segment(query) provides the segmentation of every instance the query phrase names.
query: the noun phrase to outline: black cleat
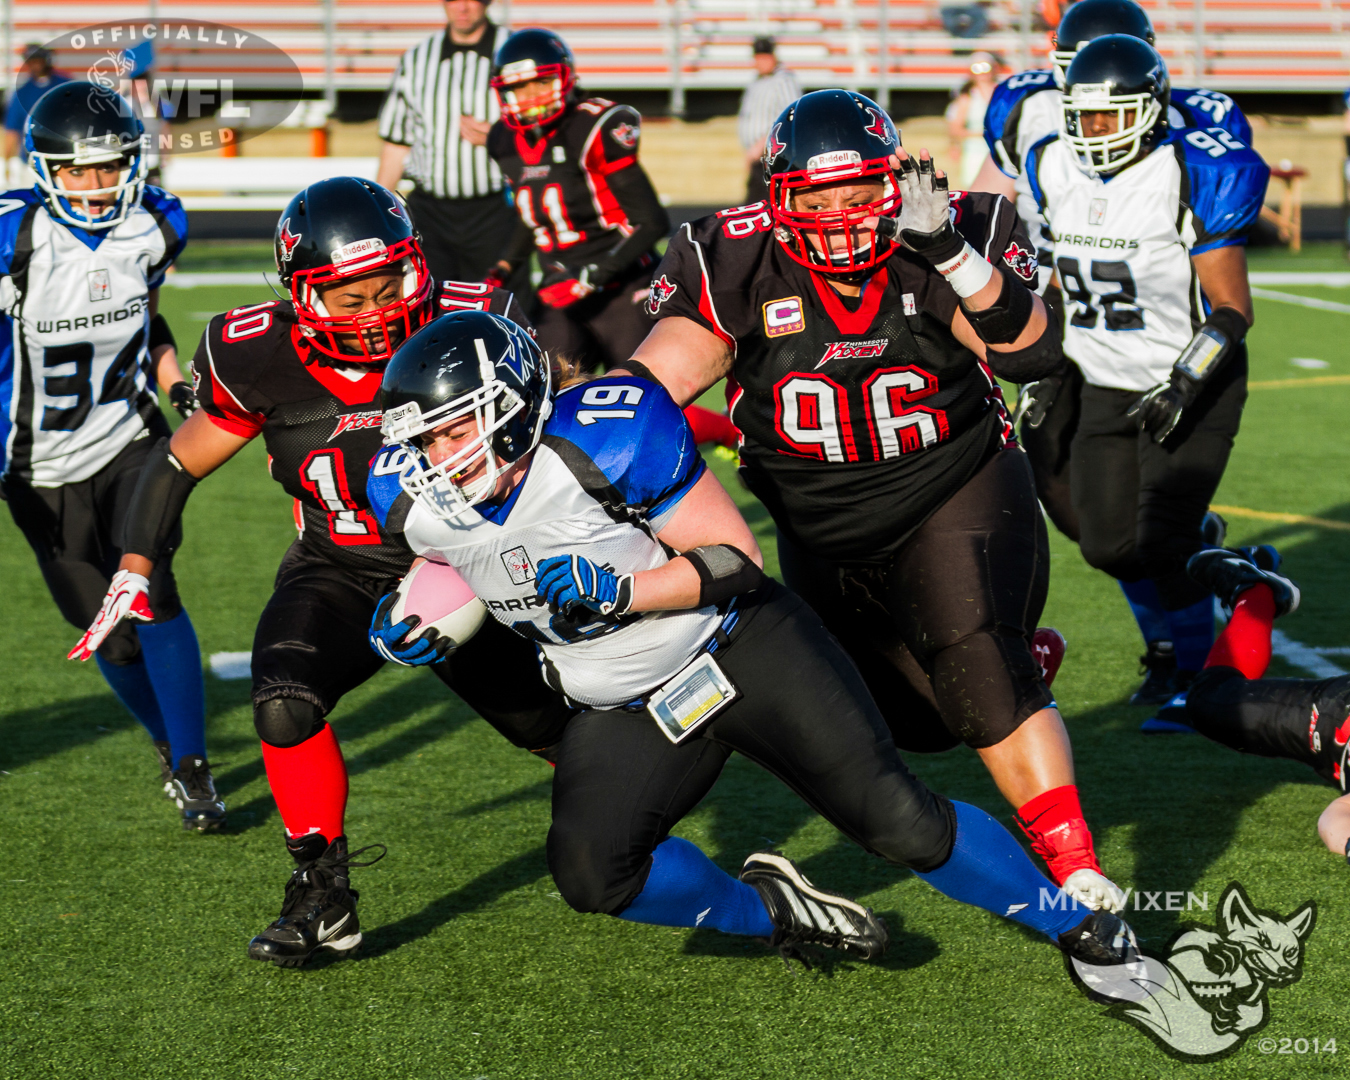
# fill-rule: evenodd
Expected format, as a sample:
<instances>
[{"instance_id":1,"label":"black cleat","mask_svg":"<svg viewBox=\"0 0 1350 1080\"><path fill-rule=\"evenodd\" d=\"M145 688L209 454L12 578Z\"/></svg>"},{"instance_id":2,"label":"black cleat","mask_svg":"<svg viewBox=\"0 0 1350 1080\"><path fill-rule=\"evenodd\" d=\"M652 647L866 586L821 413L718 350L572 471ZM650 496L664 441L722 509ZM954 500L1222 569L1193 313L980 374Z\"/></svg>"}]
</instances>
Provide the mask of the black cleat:
<instances>
[{"instance_id":1,"label":"black cleat","mask_svg":"<svg viewBox=\"0 0 1350 1080\"><path fill-rule=\"evenodd\" d=\"M217 830L225 824L225 805L216 793L209 763L204 758L193 755L185 755L180 759L178 768L171 773L170 794L182 813L183 829L204 832Z\"/></svg>"},{"instance_id":2,"label":"black cleat","mask_svg":"<svg viewBox=\"0 0 1350 1080\"><path fill-rule=\"evenodd\" d=\"M171 753L171 745L168 741L151 741L160 767L162 789L165 795L171 799L175 797L173 785L173 767Z\"/></svg>"},{"instance_id":3,"label":"black cleat","mask_svg":"<svg viewBox=\"0 0 1350 1080\"><path fill-rule=\"evenodd\" d=\"M1116 914L1103 909L1092 912L1074 928L1059 935L1058 945L1072 960L1096 966L1136 963L1141 957L1134 933L1130 926Z\"/></svg>"},{"instance_id":4,"label":"black cleat","mask_svg":"<svg viewBox=\"0 0 1350 1080\"><path fill-rule=\"evenodd\" d=\"M1250 562L1261 570L1273 572L1278 571L1282 563L1282 557L1277 549L1271 545L1260 545L1239 547L1231 550L1239 553Z\"/></svg>"},{"instance_id":5,"label":"black cleat","mask_svg":"<svg viewBox=\"0 0 1350 1080\"><path fill-rule=\"evenodd\" d=\"M795 958L810 966L798 945L817 944L847 952L866 960L879 958L888 947L889 937L885 922L871 910L841 895L815 887L789 859L777 852L765 851L749 855L738 877L757 890L775 926L769 945L780 950L785 959Z\"/></svg>"},{"instance_id":6,"label":"black cleat","mask_svg":"<svg viewBox=\"0 0 1350 1080\"><path fill-rule=\"evenodd\" d=\"M1231 609L1236 603L1241 593L1257 585L1265 584L1270 587L1275 600L1276 618L1297 610L1300 600L1300 590L1289 578L1261 567L1244 553L1223 549L1210 549L1193 555L1187 563L1187 572L1197 582L1214 592L1221 602Z\"/></svg>"},{"instance_id":7,"label":"black cleat","mask_svg":"<svg viewBox=\"0 0 1350 1080\"><path fill-rule=\"evenodd\" d=\"M1212 510L1208 510L1202 520L1200 530L1202 541L1206 544L1213 547L1222 547L1227 534L1227 522L1222 516Z\"/></svg>"},{"instance_id":8,"label":"black cleat","mask_svg":"<svg viewBox=\"0 0 1350 1080\"><path fill-rule=\"evenodd\" d=\"M1140 658L1140 674L1146 674L1145 680L1130 699L1130 703L1137 705L1164 705L1178 692L1177 679L1177 665L1174 644L1170 641L1155 641L1147 643L1146 654Z\"/></svg>"},{"instance_id":9,"label":"black cleat","mask_svg":"<svg viewBox=\"0 0 1350 1080\"><path fill-rule=\"evenodd\" d=\"M350 888L349 868L370 866L384 857L388 849L378 843L348 854L346 836L340 836L330 843L318 833L297 838L287 838L286 845L298 865L287 883L280 916L249 943L248 954L251 959L270 962L283 967L300 967L321 947L347 954L362 943L356 907L358 892ZM350 859L378 847L381 852L368 862L354 863Z\"/></svg>"}]
</instances>

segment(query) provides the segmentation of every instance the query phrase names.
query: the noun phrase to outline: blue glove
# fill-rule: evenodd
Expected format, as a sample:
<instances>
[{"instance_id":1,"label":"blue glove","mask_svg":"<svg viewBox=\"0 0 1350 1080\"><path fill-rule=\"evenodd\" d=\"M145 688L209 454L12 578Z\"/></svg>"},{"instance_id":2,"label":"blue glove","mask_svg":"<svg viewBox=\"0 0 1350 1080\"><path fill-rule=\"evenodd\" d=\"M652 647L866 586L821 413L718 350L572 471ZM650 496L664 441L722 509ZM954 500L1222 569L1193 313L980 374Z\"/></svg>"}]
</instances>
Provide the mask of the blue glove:
<instances>
[{"instance_id":1,"label":"blue glove","mask_svg":"<svg viewBox=\"0 0 1350 1080\"><path fill-rule=\"evenodd\" d=\"M576 608L582 607L604 616L620 616L627 613L632 604L633 578L631 574L620 576L580 555L563 555L540 560L537 565L536 592L569 619Z\"/></svg>"},{"instance_id":2,"label":"blue glove","mask_svg":"<svg viewBox=\"0 0 1350 1080\"><path fill-rule=\"evenodd\" d=\"M434 663L445 658L453 650L453 642L433 629L429 629L413 640L408 637L420 624L420 616L413 615L396 624L391 623L390 614L398 596L392 591L382 599L376 609L369 632L369 642L373 650L384 659L406 666L419 666Z\"/></svg>"}]
</instances>

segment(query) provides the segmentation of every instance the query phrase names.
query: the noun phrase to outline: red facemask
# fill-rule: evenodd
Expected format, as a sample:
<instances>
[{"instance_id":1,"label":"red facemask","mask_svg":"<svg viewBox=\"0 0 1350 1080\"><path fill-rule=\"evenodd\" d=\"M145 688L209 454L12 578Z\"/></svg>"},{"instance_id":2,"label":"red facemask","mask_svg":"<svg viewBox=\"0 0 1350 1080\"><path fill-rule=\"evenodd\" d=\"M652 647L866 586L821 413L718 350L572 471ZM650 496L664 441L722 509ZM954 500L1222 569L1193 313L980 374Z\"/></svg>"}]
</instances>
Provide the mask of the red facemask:
<instances>
[{"instance_id":1,"label":"red facemask","mask_svg":"<svg viewBox=\"0 0 1350 1080\"><path fill-rule=\"evenodd\" d=\"M810 269L830 273L847 274L874 267L891 253L894 242L888 239L879 240L869 230L861 229L860 224L865 218L895 216L902 202L887 159L876 160L776 174L770 179L770 208L780 243L791 258ZM879 177L883 182L883 194L879 200L843 210L812 212L791 210L792 195L821 184L860 180ZM830 239L845 236L848 240L842 249L831 249Z\"/></svg>"},{"instance_id":2,"label":"red facemask","mask_svg":"<svg viewBox=\"0 0 1350 1080\"><path fill-rule=\"evenodd\" d=\"M556 64L531 68L528 74L514 72L510 75L499 75L492 78L491 83L499 98L502 121L516 132L546 126L558 118L564 110L569 96L575 84L575 73L567 64ZM528 107L517 103L513 88L535 80L552 80L552 92L545 98L532 100Z\"/></svg>"}]
</instances>

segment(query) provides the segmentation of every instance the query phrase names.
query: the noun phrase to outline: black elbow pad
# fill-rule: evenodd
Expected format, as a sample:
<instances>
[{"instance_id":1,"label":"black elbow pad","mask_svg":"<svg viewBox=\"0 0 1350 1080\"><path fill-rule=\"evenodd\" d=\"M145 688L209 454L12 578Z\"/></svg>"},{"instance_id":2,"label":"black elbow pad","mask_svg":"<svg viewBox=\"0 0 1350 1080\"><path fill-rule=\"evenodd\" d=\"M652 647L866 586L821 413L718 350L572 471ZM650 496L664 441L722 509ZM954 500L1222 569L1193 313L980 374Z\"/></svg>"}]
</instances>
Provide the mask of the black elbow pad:
<instances>
[{"instance_id":1,"label":"black elbow pad","mask_svg":"<svg viewBox=\"0 0 1350 1080\"><path fill-rule=\"evenodd\" d=\"M763 570L735 546L723 545L703 545L682 554L693 565L700 578L699 607L718 604L734 596L752 591L762 585L765 579Z\"/></svg>"},{"instance_id":2,"label":"black elbow pad","mask_svg":"<svg viewBox=\"0 0 1350 1080\"><path fill-rule=\"evenodd\" d=\"M167 321L162 314L156 314L151 319L149 324L148 347L151 351L162 345L168 345L176 349L176 341Z\"/></svg>"},{"instance_id":3,"label":"black elbow pad","mask_svg":"<svg viewBox=\"0 0 1350 1080\"><path fill-rule=\"evenodd\" d=\"M1061 371L1064 362L1063 357L1061 327L1054 311L1047 306L1047 324L1041 335L1029 345L1019 350L1009 351L986 350L986 362L996 375L1011 382L1024 383L1033 382Z\"/></svg>"},{"instance_id":4,"label":"black elbow pad","mask_svg":"<svg viewBox=\"0 0 1350 1080\"><path fill-rule=\"evenodd\" d=\"M157 561L173 537L188 498L197 482L169 451L169 438L161 438L147 458L140 475L125 522L122 548L123 554L135 554Z\"/></svg>"},{"instance_id":5,"label":"black elbow pad","mask_svg":"<svg viewBox=\"0 0 1350 1080\"><path fill-rule=\"evenodd\" d=\"M1002 278L1002 287L997 301L990 307L980 311L970 311L963 303L962 308L967 320L980 338L987 344L1008 344L1014 342L1025 329L1034 310L1034 293L1006 267L996 267Z\"/></svg>"}]
</instances>

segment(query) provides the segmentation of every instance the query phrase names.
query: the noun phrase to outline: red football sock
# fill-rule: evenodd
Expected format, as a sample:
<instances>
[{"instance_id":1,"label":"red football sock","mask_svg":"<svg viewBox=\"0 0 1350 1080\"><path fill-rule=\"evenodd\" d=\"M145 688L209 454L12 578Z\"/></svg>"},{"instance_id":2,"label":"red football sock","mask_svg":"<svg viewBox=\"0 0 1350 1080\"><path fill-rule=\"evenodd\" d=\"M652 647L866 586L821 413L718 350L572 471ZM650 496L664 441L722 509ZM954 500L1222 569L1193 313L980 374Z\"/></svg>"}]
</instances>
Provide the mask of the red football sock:
<instances>
[{"instance_id":1,"label":"red football sock","mask_svg":"<svg viewBox=\"0 0 1350 1080\"><path fill-rule=\"evenodd\" d=\"M344 834L343 820L348 793L347 769L337 740L330 726L326 723L318 733L296 746L283 749L262 743L263 758L270 786L288 836L295 837L318 832L330 841Z\"/></svg>"},{"instance_id":2,"label":"red football sock","mask_svg":"<svg viewBox=\"0 0 1350 1080\"><path fill-rule=\"evenodd\" d=\"M1242 592L1238 597L1231 619L1209 652L1205 667L1224 666L1236 668L1248 679L1260 679L1264 674L1271 660L1271 635L1275 612L1275 605L1272 591L1268 585L1260 584Z\"/></svg>"},{"instance_id":3,"label":"red football sock","mask_svg":"<svg viewBox=\"0 0 1350 1080\"><path fill-rule=\"evenodd\" d=\"M698 405L690 405L684 410L684 414L692 429L697 444L712 442L734 449L740 439L738 430L727 416Z\"/></svg>"},{"instance_id":4,"label":"red football sock","mask_svg":"<svg viewBox=\"0 0 1350 1080\"><path fill-rule=\"evenodd\" d=\"M1085 868L1101 873L1093 847L1092 836L1083 817L1076 786L1065 785L1044 792L1030 800L1016 811L1017 823L1029 840L1034 851L1044 859L1056 883L1061 885L1075 871Z\"/></svg>"}]
</instances>

